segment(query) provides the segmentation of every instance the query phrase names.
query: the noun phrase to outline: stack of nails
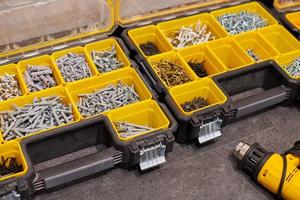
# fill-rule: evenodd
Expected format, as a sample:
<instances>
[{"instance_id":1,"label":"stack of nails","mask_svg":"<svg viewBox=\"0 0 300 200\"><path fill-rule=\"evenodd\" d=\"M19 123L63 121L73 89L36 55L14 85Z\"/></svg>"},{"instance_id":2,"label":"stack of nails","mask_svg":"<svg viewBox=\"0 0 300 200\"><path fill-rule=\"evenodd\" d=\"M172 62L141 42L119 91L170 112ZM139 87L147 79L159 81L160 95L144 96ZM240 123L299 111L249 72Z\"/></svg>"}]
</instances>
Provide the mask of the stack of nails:
<instances>
[{"instance_id":1,"label":"stack of nails","mask_svg":"<svg viewBox=\"0 0 300 200\"><path fill-rule=\"evenodd\" d=\"M198 21L195 26L191 25L187 27L183 26L177 31L171 33L168 37L174 47L179 48L183 48L188 46L192 46L210 41L215 39L215 36L213 36L212 32L208 31L208 26L207 24L203 24L199 21Z\"/></svg>"},{"instance_id":2,"label":"stack of nails","mask_svg":"<svg viewBox=\"0 0 300 200\"><path fill-rule=\"evenodd\" d=\"M181 105L182 109L186 112L190 112L207 106L208 104L207 100L206 100L202 97L195 97L191 100L193 101L188 101Z\"/></svg>"},{"instance_id":3,"label":"stack of nails","mask_svg":"<svg viewBox=\"0 0 300 200\"><path fill-rule=\"evenodd\" d=\"M292 77L296 78L300 76L300 57L293 60L293 61L286 66L285 67L287 71Z\"/></svg>"},{"instance_id":4,"label":"stack of nails","mask_svg":"<svg viewBox=\"0 0 300 200\"><path fill-rule=\"evenodd\" d=\"M162 53L161 52L157 46L152 42L148 41L148 42L140 44L140 47L143 52L146 56L152 56L158 54Z\"/></svg>"},{"instance_id":5,"label":"stack of nails","mask_svg":"<svg viewBox=\"0 0 300 200\"><path fill-rule=\"evenodd\" d=\"M243 12L235 13L230 13L217 17L217 19L222 26L232 35L240 34L241 33L246 32L264 27L268 25L267 19L265 19L258 14L257 13L253 13L246 11L241 11Z\"/></svg>"},{"instance_id":6,"label":"stack of nails","mask_svg":"<svg viewBox=\"0 0 300 200\"><path fill-rule=\"evenodd\" d=\"M168 87L171 87L182 84L192 81L185 70L180 66L175 63L175 62L167 60L161 60L160 62L156 63L153 62L152 64L153 64L155 70L161 79L165 82Z\"/></svg>"},{"instance_id":7,"label":"stack of nails","mask_svg":"<svg viewBox=\"0 0 300 200\"><path fill-rule=\"evenodd\" d=\"M205 68L204 67L204 63L205 61L200 62L194 61L189 61L188 64L199 78L202 78L208 76L208 75Z\"/></svg>"},{"instance_id":8,"label":"stack of nails","mask_svg":"<svg viewBox=\"0 0 300 200\"><path fill-rule=\"evenodd\" d=\"M40 66L28 65L27 68L24 73L24 78L26 82L26 84L30 92L34 92L49 88L53 87L57 85L55 80L53 76L53 72L51 68L48 66Z\"/></svg>"},{"instance_id":9,"label":"stack of nails","mask_svg":"<svg viewBox=\"0 0 300 200\"><path fill-rule=\"evenodd\" d=\"M22 171L23 171L23 165L18 163L15 157L10 157L4 158L4 156L1 156L0 169L0 178L6 176L18 173Z\"/></svg>"},{"instance_id":10,"label":"stack of nails","mask_svg":"<svg viewBox=\"0 0 300 200\"><path fill-rule=\"evenodd\" d=\"M0 76L0 101L6 100L19 96L23 95L22 94L19 84L17 80L16 75L11 75L6 73L2 76Z\"/></svg>"},{"instance_id":11,"label":"stack of nails","mask_svg":"<svg viewBox=\"0 0 300 200\"><path fill-rule=\"evenodd\" d=\"M119 134L122 138L126 138L137 135L143 133L153 130L153 128L148 126L144 126L136 124L120 121L116 121L118 122L114 122L115 125Z\"/></svg>"},{"instance_id":12,"label":"stack of nails","mask_svg":"<svg viewBox=\"0 0 300 200\"><path fill-rule=\"evenodd\" d=\"M13 105L14 109L13 111L4 111L0 113L0 125L3 138L7 141L25 136L32 133L58 126L72 122L74 118L71 105L66 106L61 97L57 96L50 96L38 99L40 98L35 98L31 104L27 104L22 107L18 107L15 105Z\"/></svg>"},{"instance_id":13,"label":"stack of nails","mask_svg":"<svg viewBox=\"0 0 300 200\"><path fill-rule=\"evenodd\" d=\"M89 67L83 54L78 54L70 52L68 54L56 60L56 62L61 73L66 83L67 82L72 82L80 80L86 78L93 76Z\"/></svg>"},{"instance_id":14,"label":"stack of nails","mask_svg":"<svg viewBox=\"0 0 300 200\"><path fill-rule=\"evenodd\" d=\"M255 62L257 62L261 61L261 58L257 55L253 49L249 49L248 48L247 53Z\"/></svg>"},{"instance_id":15,"label":"stack of nails","mask_svg":"<svg viewBox=\"0 0 300 200\"><path fill-rule=\"evenodd\" d=\"M110 50L104 51L97 51L93 50L91 54L93 61L95 64L97 68L100 73L110 72L111 71L116 70L124 66L124 64L118 60L117 56L117 52L114 45L113 46Z\"/></svg>"},{"instance_id":16,"label":"stack of nails","mask_svg":"<svg viewBox=\"0 0 300 200\"><path fill-rule=\"evenodd\" d=\"M139 101L139 96L136 92L134 86L134 85L129 86L120 82L118 84L114 85L113 84L109 85L102 89L97 90L96 89L94 93L84 94L80 94L78 95L79 99L78 106L80 112L83 117L88 117L96 115L106 111L120 107Z\"/></svg>"}]
</instances>

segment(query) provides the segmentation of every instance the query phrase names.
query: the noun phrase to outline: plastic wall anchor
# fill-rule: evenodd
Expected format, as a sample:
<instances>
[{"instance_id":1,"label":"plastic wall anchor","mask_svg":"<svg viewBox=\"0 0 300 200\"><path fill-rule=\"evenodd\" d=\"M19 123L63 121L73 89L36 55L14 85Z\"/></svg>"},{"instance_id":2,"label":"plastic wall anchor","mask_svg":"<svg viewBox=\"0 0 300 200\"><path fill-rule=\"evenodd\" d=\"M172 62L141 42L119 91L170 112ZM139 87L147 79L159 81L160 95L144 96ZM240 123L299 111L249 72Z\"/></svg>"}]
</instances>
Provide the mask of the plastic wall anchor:
<instances>
[{"instance_id":1,"label":"plastic wall anchor","mask_svg":"<svg viewBox=\"0 0 300 200\"><path fill-rule=\"evenodd\" d=\"M143 148L140 152L140 162L139 164L142 171L149 169L162 164L166 162L165 156L166 146L161 143L158 144L147 148Z\"/></svg>"},{"instance_id":2,"label":"plastic wall anchor","mask_svg":"<svg viewBox=\"0 0 300 200\"><path fill-rule=\"evenodd\" d=\"M200 144L202 144L215 139L223 135L221 133L221 128L223 121L222 119L218 118L215 119L215 120L208 123L202 124L202 126L200 126L200 128L198 140Z\"/></svg>"},{"instance_id":3,"label":"plastic wall anchor","mask_svg":"<svg viewBox=\"0 0 300 200\"><path fill-rule=\"evenodd\" d=\"M11 191L11 192L4 195L0 196L0 200L21 200L21 195L15 191Z\"/></svg>"}]
</instances>

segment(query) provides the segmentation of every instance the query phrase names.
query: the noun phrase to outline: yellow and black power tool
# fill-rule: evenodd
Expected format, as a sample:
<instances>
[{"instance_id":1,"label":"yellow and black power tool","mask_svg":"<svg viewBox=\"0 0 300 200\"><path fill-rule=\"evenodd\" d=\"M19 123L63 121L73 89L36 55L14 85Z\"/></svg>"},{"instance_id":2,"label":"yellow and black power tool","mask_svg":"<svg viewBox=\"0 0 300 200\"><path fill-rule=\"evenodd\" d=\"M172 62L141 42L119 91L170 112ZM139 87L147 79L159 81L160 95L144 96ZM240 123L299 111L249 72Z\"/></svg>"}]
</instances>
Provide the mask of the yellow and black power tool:
<instances>
[{"instance_id":1,"label":"yellow and black power tool","mask_svg":"<svg viewBox=\"0 0 300 200\"><path fill-rule=\"evenodd\" d=\"M262 185L270 191L278 196L287 200L300 200L300 141L295 143L295 146L284 154L280 154L269 152L264 149L257 143L250 145L244 142L240 142L235 149L233 155L238 161L240 168L246 171Z\"/></svg>"}]
</instances>

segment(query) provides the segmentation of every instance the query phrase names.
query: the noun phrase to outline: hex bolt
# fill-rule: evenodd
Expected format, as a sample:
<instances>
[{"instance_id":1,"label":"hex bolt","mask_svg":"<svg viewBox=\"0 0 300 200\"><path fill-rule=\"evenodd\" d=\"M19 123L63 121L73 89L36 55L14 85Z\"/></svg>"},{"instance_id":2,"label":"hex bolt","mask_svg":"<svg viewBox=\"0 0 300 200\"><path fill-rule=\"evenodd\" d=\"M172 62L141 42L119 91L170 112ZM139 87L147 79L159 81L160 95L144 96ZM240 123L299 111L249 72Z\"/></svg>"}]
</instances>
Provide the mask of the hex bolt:
<instances>
[{"instance_id":1,"label":"hex bolt","mask_svg":"<svg viewBox=\"0 0 300 200\"><path fill-rule=\"evenodd\" d=\"M192 46L210 41L215 39L216 38L210 30L209 32L209 28L207 24L203 24L199 21L194 25L187 26L182 26L180 29L170 33L167 36L172 45L177 48L183 48L188 46Z\"/></svg>"},{"instance_id":2,"label":"hex bolt","mask_svg":"<svg viewBox=\"0 0 300 200\"><path fill-rule=\"evenodd\" d=\"M190 112L204 107L208 106L208 101L206 100L202 97L195 97L190 101L188 101L182 104L181 105L182 109L186 112Z\"/></svg>"},{"instance_id":3,"label":"hex bolt","mask_svg":"<svg viewBox=\"0 0 300 200\"><path fill-rule=\"evenodd\" d=\"M296 78L300 76L300 57L299 57L297 58L296 58L291 62L287 65L285 66L284 67L290 75L294 78Z\"/></svg>"},{"instance_id":4,"label":"hex bolt","mask_svg":"<svg viewBox=\"0 0 300 200\"><path fill-rule=\"evenodd\" d=\"M17 159L14 157L7 157L5 158L2 154L0 162L0 178L10 175L18 173L22 171L23 171L23 165L18 163Z\"/></svg>"},{"instance_id":5,"label":"hex bolt","mask_svg":"<svg viewBox=\"0 0 300 200\"><path fill-rule=\"evenodd\" d=\"M53 76L53 72L51 68L48 66L43 66L27 65L27 67L25 71L23 76L25 80L27 86L30 92L34 92L49 88L56 86L57 84Z\"/></svg>"},{"instance_id":6,"label":"hex bolt","mask_svg":"<svg viewBox=\"0 0 300 200\"><path fill-rule=\"evenodd\" d=\"M78 54L70 52L68 54L57 59L56 62L61 73L66 83L67 82L72 82L87 78L92 76L92 73L83 54Z\"/></svg>"},{"instance_id":7,"label":"hex bolt","mask_svg":"<svg viewBox=\"0 0 300 200\"><path fill-rule=\"evenodd\" d=\"M79 100L77 105L80 112L83 117L89 117L105 112L105 111L117 108L136 102L140 100L140 98L134 88L134 85L129 86L120 81L115 85L111 84L102 89L96 90L92 93L86 94L78 94Z\"/></svg>"},{"instance_id":8,"label":"hex bolt","mask_svg":"<svg viewBox=\"0 0 300 200\"><path fill-rule=\"evenodd\" d=\"M242 33L242 32L246 32L257 29L262 28L268 25L268 20L259 15L259 14L246 11L240 11L242 12L234 13L227 13L216 18L219 22L226 30L228 32L232 35L236 35Z\"/></svg>"},{"instance_id":9,"label":"hex bolt","mask_svg":"<svg viewBox=\"0 0 300 200\"><path fill-rule=\"evenodd\" d=\"M16 75L11 75L6 73L2 76L0 76L0 101L4 101L15 97L21 96L22 94Z\"/></svg>"},{"instance_id":10,"label":"hex bolt","mask_svg":"<svg viewBox=\"0 0 300 200\"><path fill-rule=\"evenodd\" d=\"M97 51L93 50L91 54L91 55L96 66L99 72L102 73L110 72L111 71L116 70L123 67L124 65L119 59L118 61L117 52L114 44L111 49L104 51Z\"/></svg>"},{"instance_id":11,"label":"hex bolt","mask_svg":"<svg viewBox=\"0 0 300 200\"><path fill-rule=\"evenodd\" d=\"M143 133L153 130L153 128L148 126L135 124L124 121L118 121L114 122L114 124L116 127L118 132L122 138L126 138L137 135Z\"/></svg>"},{"instance_id":12,"label":"hex bolt","mask_svg":"<svg viewBox=\"0 0 300 200\"><path fill-rule=\"evenodd\" d=\"M157 47L155 43L148 41L148 42L140 44L139 46L140 48L146 56L152 56L158 54L162 53L161 52L158 47Z\"/></svg>"},{"instance_id":13,"label":"hex bolt","mask_svg":"<svg viewBox=\"0 0 300 200\"><path fill-rule=\"evenodd\" d=\"M163 59L159 62L152 62L154 69L162 80L163 80L168 87L171 87L182 84L192 81L192 80L188 75L186 71L181 66L170 60L165 60Z\"/></svg>"},{"instance_id":14,"label":"hex bolt","mask_svg":"<svg viewBox=\"0 0 300 200\"><path fill-rule=\"evenodd\" d=\"M256 53L253 49L247 49L247 54L256 62L260 62L261 60L261 59Z\"/></svg>"},{"instance_id":15,"label":"hex bolt","mask_svg":"<svg viewBox=\"0 0 300 200\"><path fill-rule=\"evenodd\" d=\"M70 122L74 121L74 118L71 105L66 105L61 97L57 96L48 96L50 97L35 98L31 104L27 104L23 107L19 107L13 104L14 109L11 111L6 111L0 112L0 124L1 130L4 140L8 141L14 139L22 137L32 133L48 129L57 126L70 123Z\"/></svg>"}]
</instances>

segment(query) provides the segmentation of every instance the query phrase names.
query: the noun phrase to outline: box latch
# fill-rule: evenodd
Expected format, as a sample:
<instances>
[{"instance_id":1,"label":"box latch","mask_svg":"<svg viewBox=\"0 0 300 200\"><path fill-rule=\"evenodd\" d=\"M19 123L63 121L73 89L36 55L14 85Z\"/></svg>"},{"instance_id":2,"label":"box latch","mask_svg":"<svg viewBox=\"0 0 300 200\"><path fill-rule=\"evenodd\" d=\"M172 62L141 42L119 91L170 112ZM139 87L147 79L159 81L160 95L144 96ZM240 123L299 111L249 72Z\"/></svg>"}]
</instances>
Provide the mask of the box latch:
<instances>
[{"instance_id":1,"label":"box latch","mask_svg":"<svg viewBox=\"0 0 300 200\"><path fill-rule=\"evenodd\" d=\"M11 191L5 194L0 195L0 200L21 200L21 195L15 191L13 191L15 190Z\"/></svg>"},{"instance_id":2,"label":"box latch","mask_svg":"<svg viewBox=\"0 0 300 200\"><path fill-rule=\"evenodd\" d=\"M145 146L140 152L140 162L139 164L142 171L152 168L161 164L165 163L166 161L165 157L166 145L160 143L153 146L145 148Z\"/></svg>"},{"instance_id":3,"label":"box latch","mask_svg":"<svg viewBox=\"0 0 300 200\"><path fill-rule=\"evenodd\" d=\"M206 123L202 123L202 124L199 128L199 135L198 140L200 144L202 144L215 139L221 136L221 128L223 121L223 120L217 117L212 121Z\"/></svg>"}]
</instances>

